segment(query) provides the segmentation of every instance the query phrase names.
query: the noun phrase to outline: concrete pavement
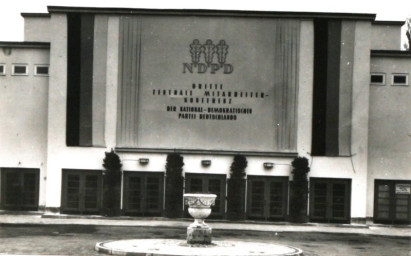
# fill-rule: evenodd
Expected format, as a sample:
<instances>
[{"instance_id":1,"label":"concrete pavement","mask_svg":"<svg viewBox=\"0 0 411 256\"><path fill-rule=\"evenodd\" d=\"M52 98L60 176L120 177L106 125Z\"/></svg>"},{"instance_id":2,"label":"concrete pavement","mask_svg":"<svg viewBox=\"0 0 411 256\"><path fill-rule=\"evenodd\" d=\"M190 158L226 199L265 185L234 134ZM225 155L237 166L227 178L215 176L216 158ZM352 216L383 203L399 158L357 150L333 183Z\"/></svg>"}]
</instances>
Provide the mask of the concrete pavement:
<instances>
[{"instance_id":1,"label":"concrete pavement","mask_svg":"<svg viewBox=\"0 0 411 256\"><path fill-rule=\"evenodd\" d=\"M310 232L333 233L362 234L401 237L411 237L411 225L394 225L396 226L372 224L370 225L360 224L325 224L311 223L299 224L282 222L242 221L235 222L220 220L206 220L214 230L243 230L273 232ZM190 219L175 219L143 217L113 217L91 216L40 214L11 214L8 212L0 212L0 225L82 225L115 226L173 227L186 227L193 221Z\"/></svg>"}]
</instances>

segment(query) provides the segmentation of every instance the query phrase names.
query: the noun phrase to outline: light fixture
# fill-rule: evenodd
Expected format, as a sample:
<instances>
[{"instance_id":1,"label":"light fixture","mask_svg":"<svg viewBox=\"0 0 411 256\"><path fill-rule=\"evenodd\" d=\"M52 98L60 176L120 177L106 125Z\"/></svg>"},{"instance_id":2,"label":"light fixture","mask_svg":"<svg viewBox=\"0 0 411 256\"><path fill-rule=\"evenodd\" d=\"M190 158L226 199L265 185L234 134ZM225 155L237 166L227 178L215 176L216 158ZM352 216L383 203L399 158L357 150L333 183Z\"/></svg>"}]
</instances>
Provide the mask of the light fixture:
<instances>
[{"instance_id":1,"label":"light fixture","mask_svg":"<svg viewBox=\"0 0 411 256\"><path fill-rule=\"evenodd\" d=\"M264 166L265 169L272 169L274 167L274 163L270 162L264 162L263 166Z\"/></svg>"},{"instance_id":2,"label":"light fixture","mask_svg":"<svg viewBox=\"0 0 411 256\"><path fill-rule=\"evenodd\" d=\"M149 159L147 158L141 158L138 160L140 164L144 165L149 163Z\"/></svg>"},{"instance_id":3,"label":"light fixture","mask_svg":"<svg viewBox=\"0 0 411 256\"><path fill-rule=\"evenodd\" d=\"M202 166L210 166L211 164L211 160L202 160L201 162Z\"/></svg>"}]
</instances>

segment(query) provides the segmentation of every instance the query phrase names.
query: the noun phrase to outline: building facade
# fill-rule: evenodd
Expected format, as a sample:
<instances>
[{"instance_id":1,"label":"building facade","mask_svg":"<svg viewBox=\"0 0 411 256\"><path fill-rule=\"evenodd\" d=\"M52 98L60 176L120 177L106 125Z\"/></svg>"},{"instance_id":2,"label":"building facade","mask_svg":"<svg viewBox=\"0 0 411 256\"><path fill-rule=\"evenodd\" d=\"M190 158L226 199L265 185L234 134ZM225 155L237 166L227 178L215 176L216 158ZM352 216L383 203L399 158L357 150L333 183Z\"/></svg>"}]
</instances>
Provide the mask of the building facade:
<instances>
[{"instance_id":1,"label":"building facade","mask_svg":"<svg viewBox=\"0 0 411 256\"><path fill-rule=\"evenodd\" d=\"M0 135L1 208L7 210L35 210L60 214L101 214L103 198L103 157L113 148L123 163L121 206L125 215L164 216L165 176L166 156L171 153L180 153L184 158L185 192L214 192L220 199L214 210L216 218L226 218L226 192L230 166L235 155L244 155L248 163L246 170L245 213L246 219L287 220L289 215L289 184L292 178L291 162L298 156L309 158L310 163L309 182L310 186L308 215L311 222L366 222L411 223L411 169L406 162L411 158L409 86L408 76L411 69L411 54L399 51L402 22L376 22L374 14L308 13L127 9L61 7L49 6L47 14L22 13L25 23L25 42L0 42L0 78L1 116Z\"/></svg>"}]
</instances>

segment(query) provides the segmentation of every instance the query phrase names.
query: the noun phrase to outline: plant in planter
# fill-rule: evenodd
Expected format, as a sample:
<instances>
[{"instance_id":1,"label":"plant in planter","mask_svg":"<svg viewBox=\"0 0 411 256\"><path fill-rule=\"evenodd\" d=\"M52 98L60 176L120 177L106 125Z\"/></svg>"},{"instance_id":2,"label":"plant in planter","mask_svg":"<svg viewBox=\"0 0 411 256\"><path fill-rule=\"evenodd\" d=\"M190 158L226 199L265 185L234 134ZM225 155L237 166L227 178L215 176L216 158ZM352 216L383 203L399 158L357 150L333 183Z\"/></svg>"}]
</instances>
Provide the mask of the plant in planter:
<instances>
[{"instance_id":1,"label":"plant in planter","mask_svg":"<svg viewBox=\"0 0 411 256\"><path fill-rule=\"evenodd\" d=\"M289 220L292 222L302 223L308 221L307 216L307 211L308 189L308 180L307 175L310 170L309 165L308 159L304 157L296 157L292 162L293 171L292 172L293 176L293 180L291 183L290 209Z\"/></svg>"},{"instance_id":2,"label":"plant in planter","mask_svg":"<svg viewBox=\"0 0 411 256\"><path fill-rule=\"evenodd\" d=\"M118 155L117 155L112 148L110 152L105 152L105 157L103 160L103 167L105 168L103 180L103 186L104 190L103 201L105 215L110 216L115 216L120 215L121 211L120 209L121 191L121 178L122 174L121 170L122 166L121 161Z\"/></svg>"},{"instance_id":3,"label":"plant in planter","mask_svg":"<svg viewBox=\"0 0 411 256\"><path fill-rule=\"evenodd\" d=\"M166 182L165 205L165 216L171 218L175 218L182 217L183 213L183 191L184 179L182 175L184 163L183 158L180 154L174 153L170 153L167 157L165 169L166 169Z\"/></svg>"},{"instance_id":4,"label":"plant in planter","mask_svg":"<svg viewBox=\"0 0 411 256\"><path fill-rule=\"evenodd\" d=\"M245 181L246 172L245 170L248 164L247 160L246 160L245 156L239 155L235 155L232 164L230 168L230 178L228 179L227 198L227 218L231 220L239 220L245 218L245 195L246 179Z\"/></svg>"}]
</instances>

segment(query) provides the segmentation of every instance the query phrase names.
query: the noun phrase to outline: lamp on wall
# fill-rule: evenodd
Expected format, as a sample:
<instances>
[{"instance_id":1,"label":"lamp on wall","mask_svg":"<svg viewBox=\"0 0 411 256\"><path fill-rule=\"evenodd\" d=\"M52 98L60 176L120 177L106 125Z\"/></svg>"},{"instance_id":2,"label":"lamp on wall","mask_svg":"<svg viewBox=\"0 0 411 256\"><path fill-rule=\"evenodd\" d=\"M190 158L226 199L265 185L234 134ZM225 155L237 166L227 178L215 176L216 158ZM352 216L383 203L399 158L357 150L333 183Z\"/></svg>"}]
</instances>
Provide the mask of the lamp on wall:
<instances>
[{"instance_id":1,"label":"lamp on wall","mask_svg":"<svg viewBox=\"0 0 411 256\"><path fill-rule=\"evenodd\" d=\"M138 160L140 164L145 165L149 163L149 159L147 158L139 158L139 160Z\"/></svg>"},{"instance_id":2,"label":"lamp on wall","mask_svg":"<svg viewBox=\"0 0 411 256\"><path fill-rule=\"evenodd\" d=\"M274 163L270 162L264 162L263 166L264 166L265 169L272 169L274 167Z\"/></svg>"},{"instance_id":3,"label":"lamp on wall","mask_svg":"<svg viewBox=\"0 0 411 256\"><path fill-rule=\"evenodd\" d=\"M202 166L210 166L211 164L211 160L202 160L201 162Z\"/></svg>"}]
</instances>

